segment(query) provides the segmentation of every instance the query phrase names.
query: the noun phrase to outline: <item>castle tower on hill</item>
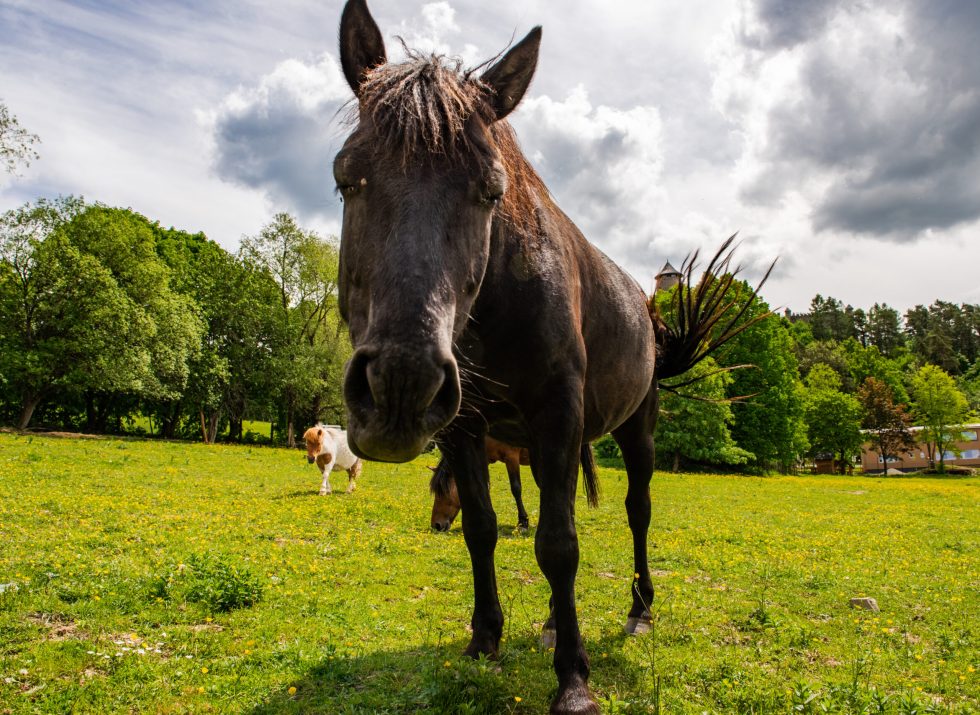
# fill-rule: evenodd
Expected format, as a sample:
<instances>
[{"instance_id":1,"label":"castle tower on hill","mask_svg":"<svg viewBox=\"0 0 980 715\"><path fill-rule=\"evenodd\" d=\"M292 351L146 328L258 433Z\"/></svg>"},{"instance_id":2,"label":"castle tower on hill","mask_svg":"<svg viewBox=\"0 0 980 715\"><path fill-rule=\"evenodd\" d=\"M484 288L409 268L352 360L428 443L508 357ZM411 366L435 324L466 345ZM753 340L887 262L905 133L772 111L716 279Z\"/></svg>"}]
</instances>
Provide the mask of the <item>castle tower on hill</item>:
<instances>
[{"instance_id":1,"label":"castle tower on hill","mask_svg":"<svg viewBox=\"0 0 980 715\"><path fill-rule=\"evenodd\" d=\"M681 280L682 276L681 272L674 268L668 260L661 270L655 277L655 290L658 291L668 289L678 284Z\"/></svg>"}]
</instances>

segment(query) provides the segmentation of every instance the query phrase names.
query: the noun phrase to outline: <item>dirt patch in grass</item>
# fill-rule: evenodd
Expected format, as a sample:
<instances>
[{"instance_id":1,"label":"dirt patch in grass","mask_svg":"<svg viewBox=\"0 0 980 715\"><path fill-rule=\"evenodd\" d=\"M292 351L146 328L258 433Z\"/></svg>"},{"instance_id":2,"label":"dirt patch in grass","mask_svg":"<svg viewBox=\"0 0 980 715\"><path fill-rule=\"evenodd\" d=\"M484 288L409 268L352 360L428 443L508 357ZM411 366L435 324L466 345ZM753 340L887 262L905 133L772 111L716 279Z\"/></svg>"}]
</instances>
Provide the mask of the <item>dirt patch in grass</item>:
<instances>
[{"instance_id":1,"label":"dirt patch in grass","mask_svg":"<svg viewBox=\"0 0 980 715\"><path fill-rule=\"evenodd\" d=\"M47 640L58 642L70 640L81 640L86 638L87 634L79 630L77 624L70 618L61 614L56 614L35 612L27 615L26 620L31 623L48 629Z\"/></svg>"}]
</instances>

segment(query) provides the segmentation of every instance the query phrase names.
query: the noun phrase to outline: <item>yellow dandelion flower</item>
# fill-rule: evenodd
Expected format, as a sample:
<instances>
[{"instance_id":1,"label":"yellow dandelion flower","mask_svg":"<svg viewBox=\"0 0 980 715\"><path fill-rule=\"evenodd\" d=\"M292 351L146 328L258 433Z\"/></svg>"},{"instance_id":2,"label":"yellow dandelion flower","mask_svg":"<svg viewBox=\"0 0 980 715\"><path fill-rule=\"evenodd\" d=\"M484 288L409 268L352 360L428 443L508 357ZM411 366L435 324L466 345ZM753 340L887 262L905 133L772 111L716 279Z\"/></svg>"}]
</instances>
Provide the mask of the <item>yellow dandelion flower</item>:
<instances>
[{"instance_id":1,"label":"yellow dandelion flower","mask_svg":"<svg viewBox=\"0 0 980 715\"><path fill-rule=\"evenodd\" d=\"M203 686L199 686L197 690L198 690L198 693L204 693L205 691L204 687Z\"/></svg>"},{"instance_id":2,"label":"yellow dandelion flower","mask_svg":"<svg viewBox=\"0 0 980 715\"><path fill-rule=\"evenodd\" d=\"M207 674L209 671L210 670L206 667L202 667L201 669L201 673L203 674Z\"/></svg>"},{"instance_id":3,"label":"yellow dandelion flower","mask_svg":"<svg viewBox=\"0 0 980 715\"><path fill-rule=\"evenodd\" d=\"M523 699L519 696L514 696L514 698L515 702L520 703L522 700Z\"/></svg>"},{"instance_id":4,"label":"yellow dandelion flower","mask_svg":"<svg viewBox=\"0 0 980 715\"><path fill-rule=\"evenodd\" d=\"M298 689L294 686L290 686L287 691L290 696L295 695Z\"/></svg>"},{"instance_id":5,"label":"yellow dandelion flower","mask_svg":"<svg viewBox=\"0 0 980 715\"><path fill-rule=\"evenodd\" d=\"M451 662L447 660L447 661L444 662L444 667L451 667Z\"/></svg>"}]
</instances>

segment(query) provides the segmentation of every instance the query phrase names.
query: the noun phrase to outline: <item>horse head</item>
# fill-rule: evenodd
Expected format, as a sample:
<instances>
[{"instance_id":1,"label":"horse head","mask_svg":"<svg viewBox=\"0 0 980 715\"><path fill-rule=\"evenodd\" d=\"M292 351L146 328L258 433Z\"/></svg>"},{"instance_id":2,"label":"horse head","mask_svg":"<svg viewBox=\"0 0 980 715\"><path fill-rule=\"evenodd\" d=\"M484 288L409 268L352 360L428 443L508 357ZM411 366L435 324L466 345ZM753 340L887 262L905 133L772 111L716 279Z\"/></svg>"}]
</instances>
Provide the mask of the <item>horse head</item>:
<instances>
[{"instance_id":1,"label":"horse head","mask_svg":"<svg viewBox=\"0 0 980 715\"><path fill-rule=\"evenodd\" d=\"M322 442L324 435L324 429L319 426L315 426L306 430L303 437L306 447L307 459L310 464L315 462L317 455L319 455L322 449Z\"/></svg>"},{"instance_id":2,"label":"horse head","mask_svg":"<svg viewBox=\"0 0 980 715\"><path fill-rule=\"evenodd\" d=\"M460 376L452 346L465 327L481 287L490 254L492 225L498 215L506 215L519 194L508 157L510 131L502 121L520 102L533 76L541 35L538 27L478 77L443 58L410 53L405 63L388 63L381 34L363 0L349 0L341 18L340 53L344 74L357 98L358 123L334 160L334 176L344 204L340 254L339 304L355 349L346 371L344 393L349 415L349 443L355 454L368 459L399 462L417 457L432 437L456 416L461 400Z\"/></svg>"},{"instance_id":3,"label":"horse head","mask_svg":"<svg viewBox=\"0 0 980 715\"><path fill-rule=\"evenodd\" d=\"M455 481L444 460L441 460L436 468L429 467L434 472L430 482L430 491L434 498L430 521L431 528L437 531L444 532L448 531L460 511L461 506Z\"/></svg>"}]
</instances>

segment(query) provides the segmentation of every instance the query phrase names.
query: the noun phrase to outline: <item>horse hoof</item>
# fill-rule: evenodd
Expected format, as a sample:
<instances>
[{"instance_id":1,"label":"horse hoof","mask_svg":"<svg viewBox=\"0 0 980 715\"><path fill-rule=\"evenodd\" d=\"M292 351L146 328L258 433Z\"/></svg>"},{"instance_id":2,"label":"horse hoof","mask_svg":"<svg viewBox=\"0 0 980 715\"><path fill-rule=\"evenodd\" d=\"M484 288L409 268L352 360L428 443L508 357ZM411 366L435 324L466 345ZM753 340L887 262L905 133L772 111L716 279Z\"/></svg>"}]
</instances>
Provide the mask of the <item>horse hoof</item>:
<instances>
[{"instance_id":1,"label":"horse hoof","mask_svg":"<svg viewBox=\"0 0 980 715\"><path fill-rule=\"evenodd\" d=\"M627 635L642 635L650 632L652 625L652 619L649 611L644 611L640 616L636 617L632 616L628 617L624 629Z\"/></svg>"},{"instance_id":2,"label":"horse hoof","mask_svg":"<svg viewBox=\"0 0 980 715\"><path fill-rule=\"evenodd\" d=\"M555 629L542 629L540 637L540 646L545 650L556 647L557 634Z\"/></svg>"},{"instance_id":3,"label":"horse hoof","mask_svg":"<svg viewBox=\"0 0 980 715\"><path fill-rule=\"evenodd\" d=\"M328 490L320 490L319 495L322 496L330 495L332 492Z\"/></svg>"},{"instance_id":4,"label":"horse hoof","mask_svg":"<svg viewBox=\"0 0 980 715\"><path fill-rule=\"evenodd\" d=\"M551 715L599 715L601 711L597 703L592 698L588 687L585 683L581 682L573 686L569 686L564 692L560 693L552 703L550 709Z\"/></svg>"},{"instance_id":5,"label":"horse hoof","mask_svg":"<svg viewBox=\"0 0 980 715\"><path fill-rule=\"evenodd\" d=\"M479 640L473 637L464 651L463 655L477 660L481 655L486 657L489 660L496 660L498 656L498 652L497 648L490 639Z\"/></svg>"}]
</instances>

